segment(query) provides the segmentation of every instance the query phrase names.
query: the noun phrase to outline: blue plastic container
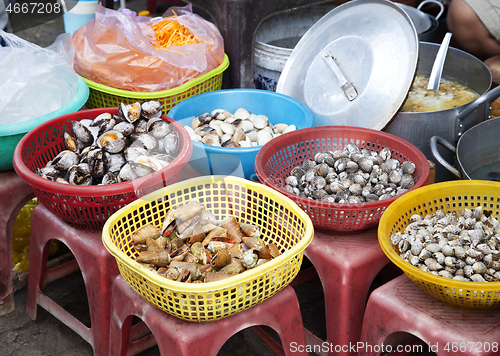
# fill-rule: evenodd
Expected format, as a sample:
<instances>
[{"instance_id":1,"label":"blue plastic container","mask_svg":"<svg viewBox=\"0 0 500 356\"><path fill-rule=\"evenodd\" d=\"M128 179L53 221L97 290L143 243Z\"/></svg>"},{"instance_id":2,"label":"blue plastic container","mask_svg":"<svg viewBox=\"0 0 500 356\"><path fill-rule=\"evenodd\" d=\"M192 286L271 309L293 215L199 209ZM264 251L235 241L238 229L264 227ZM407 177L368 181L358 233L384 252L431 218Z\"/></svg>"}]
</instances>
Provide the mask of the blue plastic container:
<instances>
[{"instance_id":1,"label":"blue plastic container","mask_svg":"<svg viewBox=\"0 0 500 356\"><path fill-rule=\"evenodd\" d=\"M256 89L229 89L209 92L197 95L184 100L171 109L168 116L186 126L191 126L191 122L194 117L218 109L224 109L232 113L241 108L247 109L250 113L266 115L272 124L284 123L290 125L295 125L299 129L311 127L313 118L311 112L307 106L295 99L285 95L269 91ZM189 164L202 175L228 175L241 177L252 180L258 180L255 171L254 165L257 154L262 146L243 148L232 148L216 147L193 141L193 152ZM273 144L271 139L267 144Z\"/></svg>"},{"instance_id":2,"label":"blue plastic container","mask_svg":"<svg viewBox=\"0 0 500 356\"><path fill-rule=\"evenodd\" d=\"M13 170L13 155L17 144L25 134L37 126L51 119L70 113L78 111L87 101L89 94L89 88L83 79L78 75L78 84L77 91L73 98L64 106L50 113L33 119L17 123L8 124L4 125L0 125L0 171L6 171Z\"/></svg>"},{"instance_id":3,"label":"blue plastic container","mask_svg":"<svg viewBox=\"0 0 500 356\"><path fill-rule=\"evenodd\" d=\"M71 3L70 11L64 12L63 17L65 32L73 35L74 32L87 23L95 18L95 11L98 5L98 1L81 0L77 2L69 0L66 0L65 3L69 5Z\"/></svg>"}]
</instances>

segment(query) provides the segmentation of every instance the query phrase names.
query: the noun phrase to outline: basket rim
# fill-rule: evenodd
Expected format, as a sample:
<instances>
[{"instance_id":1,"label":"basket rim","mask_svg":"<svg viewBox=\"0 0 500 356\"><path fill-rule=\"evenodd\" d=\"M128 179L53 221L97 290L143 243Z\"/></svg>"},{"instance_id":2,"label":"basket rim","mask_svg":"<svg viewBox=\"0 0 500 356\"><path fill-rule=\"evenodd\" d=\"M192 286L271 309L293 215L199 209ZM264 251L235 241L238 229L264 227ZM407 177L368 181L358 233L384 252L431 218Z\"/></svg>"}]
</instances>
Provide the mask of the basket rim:
<instances>
[{"instance_id":1,"label":"basket rim","mask_svg":"<svg viewBox=\"0 0 500 356\"><path fill-rule=\"evenodd\" d=\"M264 185L241 178L232 176L215 175L197 177L175 183L144 196L113 213L107 220L102 231L102 238L103 244L110 254L114 256L117 260L152 283L167 288L172 291L182 293L202 293L213 292L233 287L233 286L253 280L271 270L273 270L282 265L304 251L312 240L314 233L312 222L309 217L297 204L286 197L281 197L279 193ZM111 241L109 232L112 225L123 216L145 204L144 201L149 201L164 197L170 191L176 191L181 187L191 186L197 184L212 184L222 181L259 190L265 190L269 197L277 197L286 202L305 223L305 230L304 235L297 244L277 257L262 265L251 269L227 279L208 283L198 283L192 284L173 281L163 277L143 266L128 256L115 245Z\"/></svg>"},{"instance_id":2,"label":"basket rim","mask_svg":"<svg viewBox=\"0 0 500 356\"><path fill-rule=\"evenodd\" d=\"M225 89L203 93L187 98L176 105L169 111L168 115L175 120L179 122L188 118L176 118L175 114L185 106L194 104L193 101L196 101L206 96L218 96L236 92L245 94L248 93L250 94L265 95L281 98L296 105L301 109L305 116L303 123L304 128L308 128L311 127L313 120L312 114L309 108L304 104L296 99L286 95L269 91L264 91L260 89L244 88L236 88L232 89ZM227 154L228 152L238 154L240 154L259 151L264 145L249 147L232 147L230 148L207 145L199 142L193 141L193 146L200 150L203 149L215 153Z\"/></svg>"},{"instance_id":3,"label":"basket rim","mask_svg":"<svg viewBox=\"0 0 500 356\"><path fill-rule=\"evenodd\" d=\"M417 147L407 141L388 133L367 128L351 126L329 125L327 126L315 126L287 133L273 139L271 145L268 143L262 147L257 154L255 162L255 171L258 178L262 183L269 186L283 194L289 198L303 205L328 210L340 210L353 211L378 209L388 205L395 201L409 192L414 190L421 186L425 185L429 178L430 170L427 158L424 155ZM318 132L323 133L330 130L342 130L350 132L363 132L392 139L413 149L419 158L419 162L413 162L417 167L421 169L422 174L417 182L415 182L414 186L404 193L381 201L356 203L332 203L304 198L286 191L275 183L264 174L264 155L276 151L276 147L282 147L282 144L289 142L288 138L297 136L299 137L310 132Z\"/></svg>"},{"instance_id":4,"label":"basket rim","mask_svg":"<svg viewBox=\"0 0 500 356\"><path fill-rule=\"evenodd\" d=\"M0 136L5 136L16 135L21 133L25 133L42 123L59 116L63 113L66 113L68 109L74 112L80 109L86 102L89 96L89 87L81 76L77 74L78 79L77 82L77 90L74 96L63 106L56 110L39 117L28 120L22 122L0 125Z\"/></svg>"},{"instance_id":5,"label":"basket rim","mask_svg":"<svg viewBox=\"0 0 500 356\"><path fill-rule=\"evenodd\" d=\"M90 115L94 117L101 113L110 112L115 114L119 111L117 107L100 108L84 110L60 116L50 120L32 129L20 140L15 149L13 163L15 170L20 177L33 187L54 193L72 196L91 197L98 195L121 195L125 193L135 192L134 187L140 187L149 181L154 182L161 177L162 174L168 171L180 171L185 164L189 161L192 153L192 144L188 133L183 127L174 120L162 114L162 118L172 124L181 137L183 145L180 153L171 163L159 170L146 176L129 181L100 186L100 185L83 186L62 184L45 179L32 172L23 161L22 156L22 151L25 144L37 132L53 124L66 120L78 115Z\"/></svg>"},{"instance_id":6,"label":"basket rim","mask_svg":"<svg viewBox=\"0 0 500 356\"><path fill-rule=\"evenodd\" d=\"M166 97L176 95L186 91L195 86L217 75L222 74L224 70L228 68L229 64L229 59L226 53L224 56L222 63L217 67L183 84L173 88L165 90L152 92L142 92L130 91L114 88L82 77L90 89L96 90L102 92L113 95L136 99L148 99L162 97Z\"/></svg>"},{"instance_id":7,"label":"basket rim","mask_svg":"<svg viewBox=\"0 0 500 356\"><path fill-rule=\"evenodd\" d=\"M389 231L392 225L390 220L395 216L401 216L403 206L409 201L414 201L416 206L421 202L420 198L425 197L428 201L430 196L437 196L444 188L461 190L461 191L486 187L495 188L500 191L500 182L485 181L477 180L459 180L436 183L419 188L405 194L390 205L383 213L378 226L378 237L379 243L386 256L406 274L418 279L437 285L444 288L470 290L493 291L500 291L500 282L483 282L461 281L436 276L431 273L423 271L407 262L402 259L395 251L389 241Z\"/></svg>"}]
</instances>

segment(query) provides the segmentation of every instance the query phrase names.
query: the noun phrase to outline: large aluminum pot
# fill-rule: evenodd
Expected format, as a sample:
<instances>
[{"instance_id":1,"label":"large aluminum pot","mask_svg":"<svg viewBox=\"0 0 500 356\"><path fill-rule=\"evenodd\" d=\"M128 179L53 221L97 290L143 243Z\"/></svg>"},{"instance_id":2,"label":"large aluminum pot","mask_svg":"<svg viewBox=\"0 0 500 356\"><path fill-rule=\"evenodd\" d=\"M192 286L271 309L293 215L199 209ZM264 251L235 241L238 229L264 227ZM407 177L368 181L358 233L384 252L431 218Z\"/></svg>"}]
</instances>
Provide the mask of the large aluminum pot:
<instances>
[{"instance_id":1,"label":"large aluminum pot","mask_svg":"<svg viewBox=\"0 0 500 356\"><path fill-rule=\"evenodd\" d=\"M398 112L387 126L382 130L402 138L408 141L420 149L429 160L433 159L430 147L430 140L432 136L439 136L455 144L465 131L488 118L491 104L500 94L500 86L489 92L492 81L492 77L490 71L484 63L475 57L463 51L450 47L447 55L442 77L448 79L457 81L476 91L481 96L471 103L446 110L420 113ZM418 63L417 74L429 75L440 45L426 42L420 42L419 59ZM446 181L454 179L454 175L442 167L437 166L435 173L436 182ZM451 161L453 157L451 152L447 150L440 153L446 160Z\"/></svg>"},{"instance_id":2,"label":"large aluminum pot","mask_svg":"<svg viewBox=\"0 0 500 356\"><path fill-rule=\"evenodd\" d=\"M407 12L411 19L417 31L418 37L420 41L427 42L437 42L439 29L439 20L444 11L444 5L440 1L434 0L424 0L419 4L417 8L410 6L398 3L397 5ZM438 6L439 10L438 15L434 16L423 11L422 7L427 4L433 4Z\"/></svg>"},{"instance_id":3,"label":"large aluminum pot","mask_svg":"<svg viewBox=\"0 0 500 356\"><path fill-rule=\"evenodd\" d=\"M441 137L437 136L432 137L430 143L432 154L438 162L455 176L462 179L489 180L500 180L500 143L498 139L498 135L500 131L500 117L487 120L467 130L460 138L456 146ZM455 154L455 160L459 168L456 168L441 156L437 150L438 144L440 144Z\"/></svg>"}]
</instances>

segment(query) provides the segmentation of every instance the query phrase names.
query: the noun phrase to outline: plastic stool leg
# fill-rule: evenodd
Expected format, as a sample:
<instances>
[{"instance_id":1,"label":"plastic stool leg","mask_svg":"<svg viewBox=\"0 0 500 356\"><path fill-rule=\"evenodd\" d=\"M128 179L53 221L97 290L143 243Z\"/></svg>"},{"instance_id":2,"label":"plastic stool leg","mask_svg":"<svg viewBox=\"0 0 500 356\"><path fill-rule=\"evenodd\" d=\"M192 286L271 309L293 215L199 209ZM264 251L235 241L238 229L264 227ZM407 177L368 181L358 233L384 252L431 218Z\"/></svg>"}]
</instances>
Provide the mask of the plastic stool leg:
<instances>
[{"instance_id":1,"label":"plastic stool leg","mask_svg":"<svg viewBox=\"0 0 500 356\"><path fill-rule=\"evenodd\" d=\"M299 304L293 288L288 286L272 297L248 310L236 314L218 321L203 323L193 323L182 320L165 313L136 294L120 275L114 280L113 293L113 305L111 317L110 348L110 353L114 355L121 355L130 354L130 349L135 343L129 343L130 327L129 319L130 315L136 315L149 327L157 342L162 355L187 355L191 356L200 355L216 355L225 342L233 335L239 331L255 325L265 325L274 329L281 338L286 355L307 355L306 352L292 352L290 346L294 342L297 346L305 345L305 338ZM144 350L136 347L135 351Z\"/></svg>"},{"instance_id":2,"label":"plastic stool leg","mask_svg":"<svg viewBox=\"0 0 500 356\"><path fill-rule=\"evenodd\" d=\"M32 320L36 320L37 315L38 295L44 286L46 277L46 267L49 249L46 243L36 243L44 233L44 225L37 214L34 213L32 219L32 227L36 225L36 228L31 230L30 242L30 253L29 262L30 266L28 272L27 298L26 305L26 313ZM35 211L39 207L35 207Z\"/></svg>"},{"instance_id":3,"label":"plastic stool leg","mask_svg":"<svg viewBox=\"0 0 500 356\"><path fill-rule=\"evenodd\" d=\"M28 288L27 313L34 321L36 317L37 304L41 306L92 345L95 355L107 355L109 339L111 292L112 282L118 273L118 269L114 257L107 252L102 243L100 232L93 232L81 231L71 227L50 212L43 205L38 205L33 212L30 260L30 271L28 277ZM65 310L53 300L43 293L46 282L56 279L73 272L75 263L69 263L66 269L48 270L46 266L48 251L48 244L51 239L56 239L64 243L72 252L80 268L85 284L89 305L91 324L90 329Z\"/></svg>"},{"instance_id":4,"label":"plastic stool leg","mask_svg":"<svg viewBox=\"0 0 500 356\"><path fill-rule=\"evenodd\" d=\"M498 355L500 349L492 347L495 341L499 347L500 333L500 310L493 310L486 313L480 312L468 311L448 306L423 291L403 274L372 292L367 305L360 342L367 345L377 345L386 344L387 337L397 332L405 332L419 338L429 345L428 350L424 347L423 351L431 351L440 356L448 355L452 356L459 355L467 356L480 355ZM373 349L361 350L360 355L380 355L380 350Z\"/></svg>"},{"instance_id":5,"label":"plastic stool leg","mask_svg":"<svg viewBox=\"0 0 500 356\"><path fill-rule=\"evenodd\" d=\"M12 242L14 222L17 215L26 202L34 197L30 186L25 182L13 171L9 171L0 173L0 208L0 256L3 256L0 260L0 316L5 315L14 310L15 306L14 302L12 280L14 276L12 267L13 263L12 258Z\"/></svg>"},{"instance_id":6,"label":"plastic stool leg","mask_svg":"<svg viewBox=\"0 0 500 356\"><path fill-rule=\"evenodd\" d=\"M340 355L347 355L354 354L350 346L358 342L361 331L365 306L370 286L378 273L389 261L379 246L376 229L371 229L354 234L335 232L328 232L316 231L314 239L304 253L314 266L320 278L323 287L325 299L325 311L327 335L327 342L333 346L341 347ZM322 344L322 340L317 339L314 344ZM328 349L333 353L334 347Z\"/></svg>"}]
</instances>

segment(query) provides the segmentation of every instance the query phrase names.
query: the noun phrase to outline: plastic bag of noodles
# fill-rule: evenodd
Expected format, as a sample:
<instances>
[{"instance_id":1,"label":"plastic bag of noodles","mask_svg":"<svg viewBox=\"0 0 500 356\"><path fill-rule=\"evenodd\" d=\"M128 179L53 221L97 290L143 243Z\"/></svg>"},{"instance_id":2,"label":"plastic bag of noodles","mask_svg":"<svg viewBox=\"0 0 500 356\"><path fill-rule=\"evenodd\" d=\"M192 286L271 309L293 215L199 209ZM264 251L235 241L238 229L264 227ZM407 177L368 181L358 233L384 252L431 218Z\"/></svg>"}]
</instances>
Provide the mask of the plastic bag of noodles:
<instances>
[{"instance_id":1,"label":"plastic bag of noodles","mask_svg":"<svg viewBox=\"0 0 500 356\"><path fill-rule=\"evenodd\" d=\"M75 71L85 78L114 88L132 91L150 92L171 89L197 77L219 66L224 58L223 39L217 27L192 12L192 4L182 7L172 7L161 17L154 18L139 16L134 12L126 9L117 11L98 5L95 14L95 18L74 33L73 38L75 49Z\"/></svg>"}]
</instances>

